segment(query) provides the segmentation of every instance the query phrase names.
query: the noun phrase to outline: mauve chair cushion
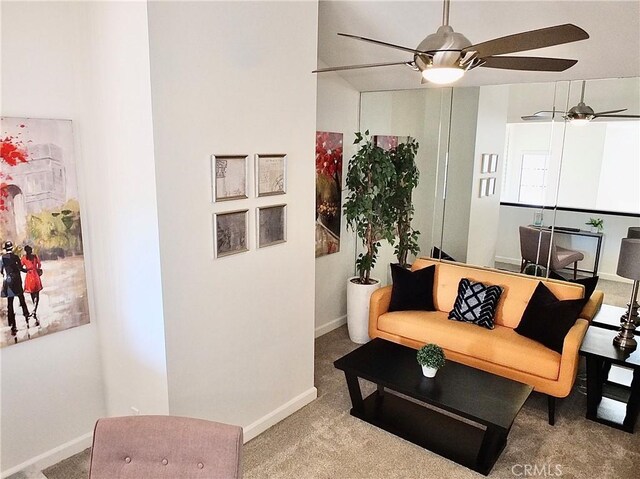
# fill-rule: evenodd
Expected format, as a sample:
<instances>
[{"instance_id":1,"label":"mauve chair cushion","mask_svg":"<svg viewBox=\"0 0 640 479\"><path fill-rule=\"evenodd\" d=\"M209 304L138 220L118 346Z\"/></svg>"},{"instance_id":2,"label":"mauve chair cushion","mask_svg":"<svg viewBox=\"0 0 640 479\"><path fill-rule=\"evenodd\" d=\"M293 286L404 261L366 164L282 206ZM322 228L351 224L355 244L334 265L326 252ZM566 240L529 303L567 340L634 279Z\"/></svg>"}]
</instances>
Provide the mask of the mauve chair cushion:
<instances>
[{"instance_id":1,"label":"mauve chair cushion","mask_svg":"<svg viewBox=\"0 0 640 479\"><path fill-rule=\"evenodd\" d=\"M241 477L241 452L243 440L242 429L238 427L199 419L171 416L129 416L99 419L95 425L89 479L194 479L227 478L236 479Z\"/></svg>"}]
</instances>

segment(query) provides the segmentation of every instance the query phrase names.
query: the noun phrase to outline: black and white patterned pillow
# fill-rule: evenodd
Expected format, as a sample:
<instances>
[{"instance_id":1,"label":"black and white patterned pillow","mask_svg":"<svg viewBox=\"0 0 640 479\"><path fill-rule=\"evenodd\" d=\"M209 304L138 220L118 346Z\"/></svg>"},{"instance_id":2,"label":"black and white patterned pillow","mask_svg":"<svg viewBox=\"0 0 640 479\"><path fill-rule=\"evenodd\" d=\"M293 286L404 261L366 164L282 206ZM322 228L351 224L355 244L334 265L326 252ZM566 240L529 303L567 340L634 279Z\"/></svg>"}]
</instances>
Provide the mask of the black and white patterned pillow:
<instances>
[{"instance_id":1,"label":"black and white patterned pillow","mask_svg":"<svg viewBox=\"0 0 640 479\"><path fill-rule=\"evenodd\" d=\"M466 278L464 278L459 281L458 291L453 310L450 311L448 318L459 321L468 322L490 329L494 329L494 318L495 312L502 290L500 286L487 286L482 283L477 282L473 282Z\"/></svg>"}]
</instances>

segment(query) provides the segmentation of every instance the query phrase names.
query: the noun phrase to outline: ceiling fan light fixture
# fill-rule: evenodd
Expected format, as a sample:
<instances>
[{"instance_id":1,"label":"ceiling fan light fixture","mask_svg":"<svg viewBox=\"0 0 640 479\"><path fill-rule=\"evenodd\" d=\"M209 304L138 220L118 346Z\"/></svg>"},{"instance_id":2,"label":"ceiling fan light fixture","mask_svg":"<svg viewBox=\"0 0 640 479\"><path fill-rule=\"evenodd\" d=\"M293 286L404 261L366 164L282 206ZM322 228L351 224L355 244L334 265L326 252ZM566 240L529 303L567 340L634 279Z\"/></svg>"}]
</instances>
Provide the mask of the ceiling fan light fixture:
<instances>
[{"instance_id":1,"label":"ceiling fan light fixture","mask_svg":"<svg viewBox=\"0 0 640 479\"><path fill-rule=\"evenodd\" d=\"M432 83L442 85L450 84L460 79L464 76L465 70L459 67L449 67L429 66L422 71L422 75L424 79Z\"/></svg>"},{"instance_id":2,"label":"ceiling fan light fixture","mask_svg":"<svg viewBox=\"0 0 640 479\"><path fill-rule=\"evenodd\" d=\"M586 117L583 117L579 118L571 118L570 121L571 125L579 126L583 126L587 124L591 121L591 118Z\"/></svg>"}]
</instances>

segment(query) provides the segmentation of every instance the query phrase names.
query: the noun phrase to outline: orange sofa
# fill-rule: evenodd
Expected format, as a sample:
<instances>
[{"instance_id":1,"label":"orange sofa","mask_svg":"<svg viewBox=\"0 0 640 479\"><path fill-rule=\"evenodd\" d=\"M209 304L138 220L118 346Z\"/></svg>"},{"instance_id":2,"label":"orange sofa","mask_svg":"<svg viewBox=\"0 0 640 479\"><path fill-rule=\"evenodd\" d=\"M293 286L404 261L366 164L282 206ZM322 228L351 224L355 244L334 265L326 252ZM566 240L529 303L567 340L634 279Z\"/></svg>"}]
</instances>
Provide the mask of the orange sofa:
<instances>
[{"instance_id":1,"label":"orange sofa","mask_svg":"<svg viewBox=\"0 0 640 479\"><path fill-rule=\"evenodd\" d=\"M392 286L388 286L375 291L370 299L369 335L372 339L378 337L418 349L427 343L436 343L444 349L447 359L480 369L533 386L535 390L549 395L549 424L555 424L555 398L563 398L569 394L575 382L579 358L579 350L590 321L600 308L604 294L600 291L595 291L565 338L561 354L514 332L539 281L543 281L545 285L559 300L584 298L584 286L576 284L545 279L451 262L420 258L411 266L413 270L435 265L434 288L433 294L436 311L402 311L388 312L391 296ZM495 329L491 330L472 324L448 319L448 312L453 308L460 278L504 287L495 315Z\"/></svg>"}]
</instances>

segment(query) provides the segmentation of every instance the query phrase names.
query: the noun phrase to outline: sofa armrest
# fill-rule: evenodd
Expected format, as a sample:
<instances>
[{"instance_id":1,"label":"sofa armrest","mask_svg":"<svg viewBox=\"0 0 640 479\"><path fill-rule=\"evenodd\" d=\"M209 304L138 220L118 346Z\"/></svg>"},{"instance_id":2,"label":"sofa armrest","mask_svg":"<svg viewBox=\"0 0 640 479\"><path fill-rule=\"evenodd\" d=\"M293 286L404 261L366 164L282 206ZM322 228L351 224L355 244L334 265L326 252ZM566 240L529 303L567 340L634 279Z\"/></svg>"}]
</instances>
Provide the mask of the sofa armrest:
<instances>
[{"instance_id":1,"label":"sofa armrest","mask_svg":"<svg viewBox=\"0 0 640 479\"><path fill-rule=\"evenodd\" d=\"M580 318L586 319L590 323L593 318L598 312L603 302L604 294L602 291L596 290L592 294L589 300L583 308L582 312L580 314Z\"/></svg>"},{"instance_id":2,"label":"sofa armrest","mask_svg":"<svg viewBox=\"0 0 640 479\"><path fill-rule=\"evenodd\" d=\"M561 358L558 382L558 394L555 394L556 397L566 397L570 392L576 378L579 362L579 351L586 332L589 326L589 322L585 319L579 318L574 325L569 331L564 340Z\"/></svg>"},{"instance_id":3,"label":"sofa armrest","mask_svg":"<svg viewBox=\"0 0 640 479\"><path fill-rule=\"evenodd\" d=\"M385 286L387 287L380 288L373 292L370 298L369 319L369 335L371 339L377 337L376 333L378 329L377 325L378 317L387 312L389 307L391 298L392 286Z\"/></svg>"}]
</instances>

